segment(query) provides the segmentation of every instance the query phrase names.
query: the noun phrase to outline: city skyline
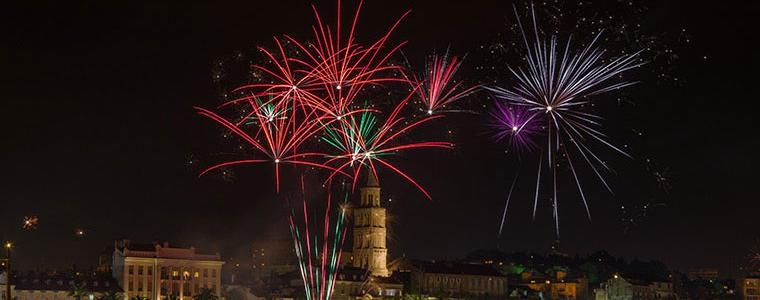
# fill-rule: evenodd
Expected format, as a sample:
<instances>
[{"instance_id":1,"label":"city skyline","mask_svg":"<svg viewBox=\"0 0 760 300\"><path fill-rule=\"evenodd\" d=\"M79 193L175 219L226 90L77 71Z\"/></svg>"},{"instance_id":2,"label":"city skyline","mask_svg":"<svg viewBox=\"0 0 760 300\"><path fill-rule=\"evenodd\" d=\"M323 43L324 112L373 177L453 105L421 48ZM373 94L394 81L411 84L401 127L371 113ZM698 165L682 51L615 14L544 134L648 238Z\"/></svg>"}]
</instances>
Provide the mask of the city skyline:
<instances>
[{"instance_id":1,"label":"city skyline","mask_svg":"<svg viewBox=\"0 0 760 300\"><path fill-rule=\"evenodd\" d=\"M213 80L215 62L245 67L246 61L234 62L235 53L252 51L257 44L271 45L271 36L287 32L297 36L307 36L312 19L309 3L295 2L219 6L200 4L177 7L159 4L110 7L105 4L45 5L17 4L0 14L9 37L0 47L3 58L3 128L7 128L3 156L7 160L0 195L8 205L2 212L2 237L14 241L19 269L95 264L96 253L120 237L143 241L166 241L220 252L227 258L246 252L257 238L287 233L285 204L277 201L271 170L240 167L231 176L198 177L199 171L212 163L222 131L193 112L193 105L211 107L219 102L219 85ZM675 269L714 267L735 275L759 241L751 222L757 206L750 188L757 161L751 152L760 140L752 131L751 113L735 112L735 106L715 104L755 95L751 70L758 58L751 50L750 17L759 10L756 4L720 4L709 8L684 2L648 3L646 29L687 30L691 43L677 50L680 57L670 72L684 83L658 83L648 74L629 96L636 105L623 105L611 115L616 133L635 129L647 134L643 140L616 138L619 144L638 144L637 160L609 156L615 162L614 195L592 180L586 184L592 218L589 222L582 202L570 180L561 185L563 222L560 250L584 255L601 249L628 258L660 260ZM427 259L459 258L476 249L547 252L556 243L550 206L542 201L535 221L531 220L533 194L528 185L518 187L502 235L497 233L508 188L519 164L505 154L503 145L494 144L480 116L453 114L443 126L456 146L453 151L434 151L404 154L405 166L433 197L430 201L414 187L387 170L378 172L383 190L381 201L389 216L388 258L403 256ZM389 21L386 15L397 16L411 8L412 14L399 25L397 37L409 41L402 53L418 66L429 52L449 49L466 56L460 76L473 81L484 79L477 70L486 55L481 47L497 41L513 13L512 4L486 0L474 5L447 3L391 1L384 5L368 1L358 31L374 37ZM667 195L638 214L651 183L645 181L650 171L640 163L645 156L653 159L669 185ZM23 229L24 216L37 216L36 229ZM280 22L266 11L284 11L291 22ZM475 104L487 103L483 92L469 101ZM316 5L330 12L334 4L325 0Z\"/></svg>"}]
</instances>

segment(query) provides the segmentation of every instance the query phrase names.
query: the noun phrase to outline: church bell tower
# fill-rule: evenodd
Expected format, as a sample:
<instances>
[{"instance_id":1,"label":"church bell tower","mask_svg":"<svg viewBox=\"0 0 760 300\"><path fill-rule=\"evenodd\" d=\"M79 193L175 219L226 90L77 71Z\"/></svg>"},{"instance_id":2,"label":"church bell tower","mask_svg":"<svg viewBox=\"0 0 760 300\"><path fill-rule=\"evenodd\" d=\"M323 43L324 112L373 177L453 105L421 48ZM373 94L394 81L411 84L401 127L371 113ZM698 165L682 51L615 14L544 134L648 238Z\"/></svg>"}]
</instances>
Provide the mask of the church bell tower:
<instances>
[{"instance_id":1,"label":"church bell tower","mask_svg":"<svg viewBox=\"0 0 760 300\"><path fill-rule=\"evenodd\" d=\"M353 242L353 256L354 254L353 266L367 268L371 275L385 277L389 276L389 272L387 268L387 255L386 240L387 236L386 221L386 209L380 206L380 186L376 177L372 171L368 169L367 184L360 188L360 205L354 209Z\"/></svg>"}]
</instances>

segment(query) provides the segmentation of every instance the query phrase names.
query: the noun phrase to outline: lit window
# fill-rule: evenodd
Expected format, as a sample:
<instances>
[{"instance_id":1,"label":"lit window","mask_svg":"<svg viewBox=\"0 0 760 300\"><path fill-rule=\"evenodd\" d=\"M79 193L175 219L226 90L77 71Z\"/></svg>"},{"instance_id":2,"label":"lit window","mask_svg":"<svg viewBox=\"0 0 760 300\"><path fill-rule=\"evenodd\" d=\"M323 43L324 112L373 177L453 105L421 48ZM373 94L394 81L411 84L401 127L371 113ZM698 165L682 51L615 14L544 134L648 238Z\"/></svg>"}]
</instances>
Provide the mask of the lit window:
<instances>
[{"instance_id":1,"label":"lit window","mask_svg":"<svg viewBox=\"0 0 760 300\"><path fill-rule=\"evenodd\" d=\"M172 276L174 277L178 277L179 275L178 271L174 270L173 272L172 270Z\"/></svg>"},{"instance_id":2,"label":"lit window","mask_svg":"<svg viewBox=\"0 0 760 300\"><path fill-rule=\"evenodd\" d=\"M200 277L200 273L196 271L195 273L194 271L194 276L195 278L199 278Z\"/></svg>"}]
</instances>

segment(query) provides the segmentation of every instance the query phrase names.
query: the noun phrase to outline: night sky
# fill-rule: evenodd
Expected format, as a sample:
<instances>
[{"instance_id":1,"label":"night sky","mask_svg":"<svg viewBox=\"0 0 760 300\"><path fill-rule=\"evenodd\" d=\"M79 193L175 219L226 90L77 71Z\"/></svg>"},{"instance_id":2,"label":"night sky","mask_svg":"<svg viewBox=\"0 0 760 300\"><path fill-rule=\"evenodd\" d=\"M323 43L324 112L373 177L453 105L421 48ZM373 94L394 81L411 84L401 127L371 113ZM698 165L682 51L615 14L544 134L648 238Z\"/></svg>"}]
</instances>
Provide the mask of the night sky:
<instances>
[{"instance_id":1,"label":"night sky","mask_svg":"<svg viewBox=\"0 0 760 300\"><path fill-rule=\"evenodd\" d=\"M219 151L220 128L193 112L193 105L212 107L219 102L218 86L211 80L213 63L261 44L269 45L273 35L284 33L308 39L313 18L308 1L251 1L238 3L168 5L94 2L77 4L5 4L0 11L0 102L1 122L0 235L15 242L16 267L23 270L95 265L98 252L120 237L140 241L169 241L234 256L248 251L252 241L287 232L281 203L274 199L273 175L268 168L236 168L232 182L213 176L197 178L198 169L187 163L212 164L212 154ZM661 260L673 268L716 267L732 275L760 243L757 224L759 205L756 196L759 136L755 133L758 52L751 44L756 43L760 3L719 1L696 5L691 1L652 2L645 26L666 32L686 29L692 42L679 48L679 58L671 71L680 83L658 83L650 69L636 73L642 83L631 88L633 105L622 105L604 124L613 133L636 129L646 134L634 142L622 134L612 136L615 143L637 145L636 159L614 158L613 194L609 194L590 173L585 179L593 220L586 219L581 201L568 180L560 194L561 251L581 255L603 249L619 257ZM531 220L532 193L529 176L518 186L503 237L496 238L502 207L516 166L514 158L504 154L505 145L492 142L481 116L465 114L451 117L442 124L457 145L454 151L424 150L400 157L398 162L433 194L432 202L399 178L382 172L383 200L392 216L390 254L429 259L457 258L476 248L547 252L555 240L550 208L542 201L536 220ZM411 61L421 62L425 54L451 46L452 51L469 54L461 74L478 80L474 67L483 60L480 46L495 41L512 14L511 2L386 1L370 0L365 5L358 33L375 37L407 9L413 12L394 35L395 40L409 40L403 50ZM640 161L650 156L668 175L670 193L659 198L665 205L653 207L631 227L620 221L620 205L642 203L651 184ZM20 225L27 214L40 217L36 230L24 231ZM317 3L329 16L334 2ZM74 236L75 228L84 228L85 237Z\"/></svg>"}]
</instances>

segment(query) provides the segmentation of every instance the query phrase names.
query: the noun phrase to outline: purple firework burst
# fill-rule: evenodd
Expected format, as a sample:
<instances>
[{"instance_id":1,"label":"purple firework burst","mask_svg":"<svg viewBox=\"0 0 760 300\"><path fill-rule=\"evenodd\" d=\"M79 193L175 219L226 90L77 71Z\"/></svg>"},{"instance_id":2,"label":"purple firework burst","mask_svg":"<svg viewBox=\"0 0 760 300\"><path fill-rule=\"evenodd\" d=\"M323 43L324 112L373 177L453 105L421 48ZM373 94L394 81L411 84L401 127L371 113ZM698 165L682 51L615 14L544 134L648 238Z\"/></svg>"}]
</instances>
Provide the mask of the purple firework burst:
<instances>
[{"instance_id":1,"label":"purple firework burst","mask_svg":"<svg viewBox=\"0 0 760 300\"><path fill-rule=\"evenodd\" d=\"M540 132L541 126L539 123L540 119L536 117L539 112L531 111L525 106L511 104L497 99L494 103L493 109L489 112L492 119L491 125L495 131L494 137L497 141L508 140L510 147L525 151L535 149L537 146L533 139Z\"/></svg>"}]
</instances>

